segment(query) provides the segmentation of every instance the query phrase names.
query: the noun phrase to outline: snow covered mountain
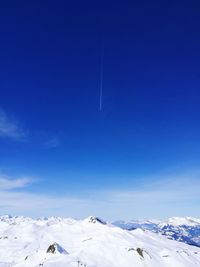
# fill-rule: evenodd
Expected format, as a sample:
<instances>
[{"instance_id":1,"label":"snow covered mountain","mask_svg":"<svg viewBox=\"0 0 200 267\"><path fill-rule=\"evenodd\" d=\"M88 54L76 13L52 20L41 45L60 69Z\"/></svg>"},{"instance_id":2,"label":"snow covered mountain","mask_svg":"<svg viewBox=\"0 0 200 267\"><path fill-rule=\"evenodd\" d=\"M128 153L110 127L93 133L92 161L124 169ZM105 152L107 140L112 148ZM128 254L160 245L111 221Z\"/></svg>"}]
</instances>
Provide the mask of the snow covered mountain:
<instances>
[{"instance_id":1,"label":"snow covered mountain","mask_svg":"<svg viewBox=\"0 0 200 267\"><path fill-rule=\"evenodd\" d=\"M148 220L136 220L126 221L120 220L112 223L112 224L121 228L125 230L130 230L128 231L134 230L138 228L148 230L155 230L156 232L159 222L160 224L160 221Z\"/></svg>"},{"instance_id":2,"label":"snow covered mountain","mask_svg":"<svg viewBox=\"0 0 200 267\"><path fill-rule=\"evenodd\" d=\"M135 220L130 222L120 221L114 222L113 224L129 231L138 228L143 229L150 230L154 232L160 233L165 236L171 239L179 241L192 245L200 247L200 219L198 219L190 217L173 217L166 221L161 222L161 221L150 220L144 221Z\"/></svg>"},{"instance_id":3,"label":"snow covered mountain","mask_svg":"<svg viewBox=\"0 0 200 267\"><path fill-rule=\"evenodd\" d=\"M34 220L30 218L22 217L1 216L0 219L0 267L34 267L38 266L55 267L125 267L132 266L137 267L141 266L152 267L185 267L200 266L200 248L188 245L183 243L167 239L164 235L147 230L137 229L133 231L127 231L94 217L90 217L84 220L65 219L53 217Z\"/></svg>"}]
</instances>

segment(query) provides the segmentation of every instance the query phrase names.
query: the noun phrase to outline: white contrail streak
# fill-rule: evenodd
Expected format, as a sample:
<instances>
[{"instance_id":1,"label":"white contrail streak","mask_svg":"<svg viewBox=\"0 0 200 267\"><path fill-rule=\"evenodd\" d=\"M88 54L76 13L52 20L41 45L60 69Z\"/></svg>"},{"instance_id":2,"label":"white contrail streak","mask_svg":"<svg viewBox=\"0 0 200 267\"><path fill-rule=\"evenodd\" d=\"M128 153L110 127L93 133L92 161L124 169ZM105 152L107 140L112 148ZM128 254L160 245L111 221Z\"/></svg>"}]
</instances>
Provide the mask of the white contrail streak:
<instances>
[{"instance_id":1,"label":"white contrail streak","mask_svg":"<svg viewBox=\"0 0 200 267\"><path fill-rule=\"evenodd\" d=\"M102 42L102 48L101 55L100 70L100 99L99 108L101 112L102 110L102 105L103 103L102 104L103 96L103 73L104 75L103 70L104 65L103 67L104 59L104 42Z\"/></svg>"}]
</instances>

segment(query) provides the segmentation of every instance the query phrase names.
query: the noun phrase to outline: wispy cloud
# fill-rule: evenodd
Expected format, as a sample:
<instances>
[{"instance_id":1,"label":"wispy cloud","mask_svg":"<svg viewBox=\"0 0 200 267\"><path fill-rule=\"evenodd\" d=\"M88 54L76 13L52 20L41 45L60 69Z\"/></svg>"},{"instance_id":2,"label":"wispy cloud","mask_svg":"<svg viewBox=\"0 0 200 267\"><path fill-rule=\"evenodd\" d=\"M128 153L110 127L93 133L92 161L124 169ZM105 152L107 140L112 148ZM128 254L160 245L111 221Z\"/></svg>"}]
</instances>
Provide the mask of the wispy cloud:
<instances>
[{"instance_id":1,"label":"wispy cloud","mask_svg":"<svg viewBox=\"0 0 200 267\"><path fill-rule=\"evenodd\" d=\"M0 177L0 190L9 190L22 188L26 187L32 183L32 179L31 179L27 177L20 178L14 179L9 178L5 177Z\"/></svg>"},{"instance_id":2,"label":"wispy cloud","mask_svg":"<svg viewBox=\"0 0 200 267\"><path fill-rule=\"evenodd\" d=\"M45 142L44 144L46 148L55 148L59 146L60 146L61 142L60 138L58 137L54 137L50 139Z\"/></svg>"},{"instance_id":3,"label":"wispy cloud","mask_svg":"<svg viewBox=\"0 0 200 267\"><path fill-rule=\"evenodd\" d=\"M76 217L80 216L84 216L86 211L91 204L89 200L74 197L60 196L55 195L57 194L48 195L44 193L34 193L29 191L29 187L34 180L30 178L19 178L13 179L6 177L2 177L0 180L0 208L2 214L20 214L30 216L48 216L52 215L56 216L61 215L70 215ZM78 211L78 213L74 213L74 209Z\"/></svg>"},{"instance_id":4,"label":"wispy cloud","mask_svg":"<svg viewBox=\"0 0 200 267\"><path fill-rule=\"evenodd\" d=\"M109 220L118 219L149 218L161 218L173 216L198 216L199 212L200 197L199 193L200 189L200 179L197 177L174 177L168 178L167 177L153 181L144 181L140 184L136 185L129 189L116 190L116 189L103 191L97 190L89 190L85 193L82 192L66 193L66 195L57 195L56 193L46 194L45 187L43 192L35 193L29 190L32 180L28 178L20 178L14 179L0 178L0 205L2 213L6 213L19 214L31 216L52 216L50 215L61 216L84 217L92 214L97 215ZM54 190L60 191L59 187Z\"/></svg>"},{"instance_id":5,"label":"wispy cloud","mask_svg":"<svg viewBox=\"0 0 200 267\"><path fill-rule=\"evenodd\" d=\"M105 192L114 199L121 201L139 200L157 201L157 200L164 201L175 201L182 200L180 201L186 200L190 198L194 198L195 193L199 192L200 188L200 179L193 177L175 177L163 178L163 176L160 180L148 181L143 180L142 182L134 186L127 190L117 190Z\"/></svg>"},{"instance_id":6,"label":"wispy cloud","mask_svg":"<svg viewBox=\"0 0 200 267\"><path fill-rule=\"evenodd\" d=\"M18 121L14 118L8 115L5 111L0 108L0 137L5 138L5 137L10 138L16 140L21 140L25 138L26 136L26 132L20 126Z\"/></svg>"},{"instance_id":7,"label":"wispy cloud","mask_svg":"<svg viewBox=\"0 0 200 267\"><path fill-rule=\"evenodd\" d=\"M147 181L143 180L139 185L134 185L128 189L122 190L112 190L104 192L104 199L106 199L111 207L118 207L114 210L111 210L111 215L112 213L115 218L117 214L116 211L120 211L122 217L131 219L129 217L136 218L140 217L143 218L157 218L175 216L199 216L198 208L200 203L200 181L199 177L192 177L180 176L178 177L161 177L156 180L149 180Z\"/></svg>"}]
</instances>

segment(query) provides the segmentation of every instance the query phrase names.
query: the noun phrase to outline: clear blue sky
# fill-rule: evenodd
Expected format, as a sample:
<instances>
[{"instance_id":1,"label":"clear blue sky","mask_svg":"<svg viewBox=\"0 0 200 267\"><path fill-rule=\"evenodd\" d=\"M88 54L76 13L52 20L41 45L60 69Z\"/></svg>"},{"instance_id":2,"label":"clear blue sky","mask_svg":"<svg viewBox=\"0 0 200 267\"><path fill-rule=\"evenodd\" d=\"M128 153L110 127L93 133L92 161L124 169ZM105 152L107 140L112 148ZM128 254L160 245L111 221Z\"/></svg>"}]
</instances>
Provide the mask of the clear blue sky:
<instances>
[{"instance_id":1,"label":"clear blue sky","mask_svg":"<svg viewBox=\"0 0 200 267\"><path fill-rule=\"evenodd\" d=\"M200 5L197 1L100 1L8 1L0 3L0 173L2 177L0 183L2 209L3 213L38 215L86 216L93 213L109 218L162 217L176 215L187 215L200 216L197 208L200 202L192 193L188 196L183 189L178 200L174 197L171 201L162 198L163 189L167 195L174 188L183 184L192 191L191 184L199 185L200 117L200 20L199 16ZM105 46L104 63L103 110L99 112L99 85L101 46L103 39ZM56 207L49 209L37 210L43 201L58 203ZM161 203L159 207L151 210L144 208L153 200L152 206ZM155 190L158 194L158 199L151 200ZM138 202L141 206L135 208L132 202ZM14 197L22 199L18 206ZM59 203L73 203L62 207ZM33 200L32 212L28 205ZM41 202L34 202L38 195ZM178 201L176 206L173 201Z\"/></svg>"}]
</instances>

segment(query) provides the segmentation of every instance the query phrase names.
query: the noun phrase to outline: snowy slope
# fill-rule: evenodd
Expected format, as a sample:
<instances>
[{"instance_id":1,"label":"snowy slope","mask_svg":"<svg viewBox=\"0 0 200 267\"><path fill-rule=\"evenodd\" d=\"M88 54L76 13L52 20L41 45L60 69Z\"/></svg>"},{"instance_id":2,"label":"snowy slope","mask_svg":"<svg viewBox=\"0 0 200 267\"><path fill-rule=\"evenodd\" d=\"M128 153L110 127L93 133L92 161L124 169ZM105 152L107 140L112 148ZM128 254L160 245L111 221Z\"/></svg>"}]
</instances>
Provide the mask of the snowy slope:
<instances>
[{"instance_id":1,"label":"snowy slope","mask_svg":"<svg viewBox=\"0 0 200 267\"><path fill-rule=\"evenodd\" d=\"M80 220L56 218L41 219L35 220L23 217L16 217L2 216L0 219L0 267L34 267L38 266L55 267L125 267L132 266L137 267L141 266L152 267L185 267L200 266L200 248L187 245L176 241L170 240L163 236L149 231L139 229L132 231L127 231L104 222L94 217L90 217L84 220Z\"/></svg>"},{"instance_id":2,"label":"snowy slope","mask_svg":"<svg viewBox=\"0 0 200 267\"><path fill-rule=\"evenodd\" d=\"M185 225L193 227L198 226L200 225L200 219L195 218L191 217L171 217L173 218L169 218L166 222L165 220L162 224L166 225L167 224L174 226L178 226Z\"/></svg>"}]
</instances>

